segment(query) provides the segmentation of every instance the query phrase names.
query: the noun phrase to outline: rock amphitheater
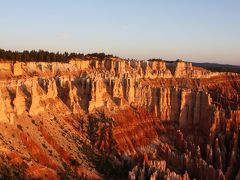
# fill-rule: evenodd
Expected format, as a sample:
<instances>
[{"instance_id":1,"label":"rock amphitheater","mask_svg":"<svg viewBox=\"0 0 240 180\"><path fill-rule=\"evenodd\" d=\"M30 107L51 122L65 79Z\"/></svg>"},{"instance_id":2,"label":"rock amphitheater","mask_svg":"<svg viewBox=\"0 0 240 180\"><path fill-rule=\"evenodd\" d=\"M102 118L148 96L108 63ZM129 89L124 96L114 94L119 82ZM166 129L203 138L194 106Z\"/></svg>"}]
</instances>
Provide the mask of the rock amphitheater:
<instances>
[{"instance_id":1,"label":"rock amphitheater","mask_svg":"<svg viewBox=\"0 0 240 180\"><path fill-rule=\"evenodd\" d=\"M110 58L103 60L91 59L87 60L73 59L68 63L26 62L20 62L0 61L0 178L23 179L27 178L54 179L125 179L133 180L138 179L170 179L183 180L194 179L211 180L240 179L240 137L239 133L240 113L240 74L227 72L212 72L202 68L193 66L192 63L181 61L170 62L164 61L130 61L118 58Z\"/></svg>"}]
</instances>

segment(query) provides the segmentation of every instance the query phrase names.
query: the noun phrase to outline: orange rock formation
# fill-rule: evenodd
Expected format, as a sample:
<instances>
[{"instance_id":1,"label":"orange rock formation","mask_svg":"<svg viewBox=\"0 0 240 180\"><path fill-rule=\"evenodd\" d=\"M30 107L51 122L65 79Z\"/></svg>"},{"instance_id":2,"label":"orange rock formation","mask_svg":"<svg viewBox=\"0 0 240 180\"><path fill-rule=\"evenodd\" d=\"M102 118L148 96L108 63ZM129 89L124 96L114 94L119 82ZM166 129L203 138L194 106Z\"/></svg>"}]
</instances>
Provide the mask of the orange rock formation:
<instances>
[{"instance_id":1,"label":"orange rock formation","mask_svg":"<svg viewBox=\"0 0 240 180\"><path fill-rule=\"evenodd\" d=\"M0 172L7 177L10 171L10 176L13 177L14 172L24 177L41 178L45 176L72 178L82 176L86 178L100 179L107 176L97 168L94 158L103 159L102 151L109 146L108 142L112 137L116 143L116 152L110 156L111 161L123 168L125 162L130 161L129 179L134 179L145 177L153 179L164 178L187 179L193 178L204 179L229 179L240 177L239 150L239 137L240 97L240 75L236 73L227 73L213 72L192 66L192 64L180 60L172 63L163 61L129 61L117 58L101 60L84 60L74 59L67 63L27 62L0 62L0 144L5 153L1 155ZM89 124L89 115L93 115L100 111L104 111L107 117L113 119L114 123L111 132L108 125L97 124L101 129L97 131L97 138L101 148L99 149L92 144L88 134ZM150 159L148 163L138 160L141 154L148 154ZM18 167L8 164L7 157L10 162L14 162ZM104 134L104 128L108 128L108 135ZM15 153L18 158L12 157L10 153ZM99 159L100 164L104 161Z\"/></svg>"}]
</instances>

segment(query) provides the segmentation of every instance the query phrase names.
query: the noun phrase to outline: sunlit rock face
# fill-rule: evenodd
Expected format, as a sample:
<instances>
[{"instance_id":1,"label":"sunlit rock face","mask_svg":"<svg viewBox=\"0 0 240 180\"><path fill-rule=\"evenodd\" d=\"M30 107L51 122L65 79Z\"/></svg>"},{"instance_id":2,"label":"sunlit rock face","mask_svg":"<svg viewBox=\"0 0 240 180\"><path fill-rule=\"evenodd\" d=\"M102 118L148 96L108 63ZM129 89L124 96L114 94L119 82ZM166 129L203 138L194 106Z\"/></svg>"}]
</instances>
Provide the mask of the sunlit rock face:
<instances>
[{"instance_id":1,"label":"sunlit rock face","mask_svg":"<svg viewBox=\"0 0 240 180\"><path fill-rule=\"evenodd\" d=\"M46 174L56 173L54 175L59 176L59 172L67 173L71 171L70 176L94 177L100 179L104 177L90 160L82 157L87 156L86 152L82 150L83 142L91 147L88 132L89 123L88 118L100 111L104 111L107 117L112 118L115 123L111 135L116 142L118 156L124 159L126 156L131 163L129 174L125 175L131 179L136 179L143 176L153 179L164 178L187 179L195 178L206 179L232 179L240 176L239 165L239 134L240 78L240 74L213 72L200 68L195 67L190 63L179 60L175 62L169 62L153 60L149 61L130 61L118 58L111 58L103 60L86 60L74 59L67 63L27 62L0 62L0 122L6 126L7 130L2 127L1 144L6 150L6 157L11 152L17 153L22 162L26 163L28 168L23 171L23 176L37 178L42 176L33 176L33 170L26 159L30 159L37 170L46 167ZM104 148L109 146L109 137L99 139L99 147ZM149 159L139 160L146 165L138 166L136 158L146 153ZM71 164L72 160L79 162L77 166ZM6 140L14 141L13 145L8 144ZM36 155L34 148L41 148ZM70 166L70 170L65 167L62 162ZM44 161L40 158L41 154L45 157ZM16 134L12 136L14 130Z\"/></svg>"}]
</instances>

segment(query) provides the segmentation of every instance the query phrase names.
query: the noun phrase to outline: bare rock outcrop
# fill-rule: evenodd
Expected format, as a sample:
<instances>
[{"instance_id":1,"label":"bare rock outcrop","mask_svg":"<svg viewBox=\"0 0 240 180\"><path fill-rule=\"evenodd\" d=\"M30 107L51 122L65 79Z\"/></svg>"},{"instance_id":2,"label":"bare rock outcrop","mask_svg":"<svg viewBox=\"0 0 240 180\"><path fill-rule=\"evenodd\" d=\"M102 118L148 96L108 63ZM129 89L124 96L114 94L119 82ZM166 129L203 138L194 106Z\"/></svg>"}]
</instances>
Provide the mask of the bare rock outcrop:
<instances>
[{"instance_id":1,"label":"bare rock outcrop","mask_svg":"<svg viewBox=\"0 0 240 180\"><path fill-rule=\"evenodd\" d=\"M26 112L27 108L27 104L26 103L27 97L24 93L21 88L21 86L17 86L16 91L16 98L14 100L14 107L17 115L24 114L22 113Z\"/></svg>"},{"instance_id":2,"label":"bare rock outcrop","mask_svg":"<svg viewBox=\"0 0 240 180\"><path fill-rule=\"evenodd\" d=\"M43 112L44 110L44 108L42 104L41 99L44 95L44 93L40 86L39 85L36 81L37 80L33 81L32 86L31 92L32 98L32 102L31 107L29 111L30 116L31 115L35 115L39 113L39 112Z\"/></svg>"},{"instance_id":3,"label":"bare rock outcrop","mask_svg":"<svg viewBox=\"0 0 240 180\"><path fill-rule=\"evenodd\" d=\"M9 89L4 88L0 90L0 112L1 118L0 116L1 122L13 123L14 122L15 114L13 110L12 101L11 96L8 90Z\"/></svg>"},{"instance_id":4,"label":"bare rock outcrop","mask_svg":"<svg viewBox=\"0 0 240 180\"><path fill-rule=\"evenodd\" d=\"M109 159L119 166L132 169L127 176L131 179L142 179L146 177L150 179L188 179L192 178L203 179L233 179L239 177L239 159L240 75L235 73L223 73L213 72L200 68L194 67L191 63L182 61L166 62L161 60L141 61L130 61L118 58L107 58L100 60L95 58L83 59L71 59L69 63L27 62L0 62L0 122L11 130L4 132L0 136L1 145L22 155L21 164L27 159L34 159L33 168L28 167L29 174L33 173L34 167L38 170L45 167L46 172L56 174L64 169L69 172L75 172L82 173L82 177L96 177L101 179L99 174L84 168L88 166L96 169L94 162L88 162L92 158L104 153L104 149L109 146L109 139L117 147L112 158L104 157L101 162L105 162ZM89 138L89 131L95 128L90 125L90 117L100 111L106 114L101 123L96 133L102 135L94 137L99 144L94 150L95 144ZM149 158L139 158L143 154L147 154ZM113 119L113 125L107 121ZM102 122L106 122L105 126L100 126ZM17 129L17 134L11 134ZM52 164L50 158L55 159ZM73 178L79 177L71 174ZM13 141L14 136L17 140Z\"/></svg>"}]
</instances>

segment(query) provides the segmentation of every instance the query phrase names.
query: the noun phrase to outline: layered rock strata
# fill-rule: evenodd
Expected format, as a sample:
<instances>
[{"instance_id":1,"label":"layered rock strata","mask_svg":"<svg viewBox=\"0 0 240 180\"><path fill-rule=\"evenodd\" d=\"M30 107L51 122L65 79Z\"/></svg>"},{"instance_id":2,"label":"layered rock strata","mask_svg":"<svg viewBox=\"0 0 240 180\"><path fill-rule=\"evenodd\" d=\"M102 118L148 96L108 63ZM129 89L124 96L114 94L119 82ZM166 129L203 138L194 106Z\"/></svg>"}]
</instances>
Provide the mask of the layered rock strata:
<instances>
[{"instance_id":1,"label":"layered rock strata","mask_svg":"<svg viewBox=\"0 0 240 180\"><path fill-rule=\"evenodd\" d=\"M129 61L117 58L102 60L84 60L74 59L67 63L25 62L10 62L0 63L0 122L12 124L17 124L19 119L28 117L33 120L54 114L52 119L66 116L70 119L78 115L87 116L100 110L104 112L115 121L116 125L113 129L113 135L116 141L119 153L129 156L134 156L140 153L148 153L155 149L159 150L161 155L166 157L159 163L178 163L181 171L178 178L200 177L204 174L218 179L223 177L238 177L238 165L235 161L238 157L238 130L232 128L239 124L240 88L240 75L235 73L225 73L211 72L204 69L195 67L190 63L179 61L171 63L163 61ZM173 152L160 151L161 143L173 142L171 138L175 139L174 132L180 128L184 135L198 137L202 140L192 141L200 149L194 150L205 156L196 155L198 161L190 162L196 157L188 154L189 144L185 140L178 150L186 153L180 155ZM166 167L151 175L153 179L157 177L176 177L178 173L172 173L177 170ZM221 145L227 141L231 144L231 150ZM234 143L229 140L230 136L234 138ZM219 140L220 134L227 134L220 137L225 140ZM196 172L199 167L203 173ZM172 123L172 127L164 126ZM187 157L190 163L185 163ZM135 176L131 174L131 178Z\"/></svg>"}]
</instances>

